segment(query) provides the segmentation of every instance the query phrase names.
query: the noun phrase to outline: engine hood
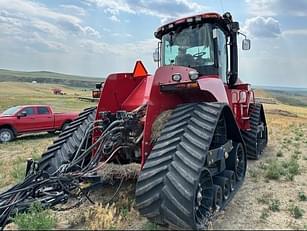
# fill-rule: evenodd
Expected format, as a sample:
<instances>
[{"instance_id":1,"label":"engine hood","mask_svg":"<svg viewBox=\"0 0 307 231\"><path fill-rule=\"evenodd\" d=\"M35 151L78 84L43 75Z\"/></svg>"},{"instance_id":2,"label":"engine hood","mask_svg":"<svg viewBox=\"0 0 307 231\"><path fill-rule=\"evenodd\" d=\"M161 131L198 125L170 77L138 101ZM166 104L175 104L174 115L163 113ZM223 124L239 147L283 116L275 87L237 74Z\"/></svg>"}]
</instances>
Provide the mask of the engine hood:
<instances>
[{"instance_id":1,"label":"engine hood","mask_svg":"<svg viewBox=\"0 0 307 231\"><path fill-rule=\"evenodd\" d=\"M163 66L158 68L155 74L155 76L163 76L163 82L160 83L164 84L177 83L177 82L172 80L172 75L176 74L180 74L182 78L180 82L185 82L190 81L189 76L189 72L193 71L197 71L196 70L191 68L182 66L171 65L169 66Z\"/></svg>"},{"instance_id":2,"label":"engine hood","mask_svg":"<svg viewBox=\"0 0 307 231\"><path fill-rule=\"evenodd\" d=\"M0 123L5 122L7 122L16 118L15 116L1 115L0 113Z\"/></svg>"},{"instance_id":3,"label":"engine hood","mask_svg":"<svg viewBox=\"0 0 307 231\"><path fill-rule=\"evenodd\" d=\"M0 120L2 118L6 118L6 119L11 117L12 118L16 117L12 115L6 115L0 114Z\"/></svg>"}]
</instances>

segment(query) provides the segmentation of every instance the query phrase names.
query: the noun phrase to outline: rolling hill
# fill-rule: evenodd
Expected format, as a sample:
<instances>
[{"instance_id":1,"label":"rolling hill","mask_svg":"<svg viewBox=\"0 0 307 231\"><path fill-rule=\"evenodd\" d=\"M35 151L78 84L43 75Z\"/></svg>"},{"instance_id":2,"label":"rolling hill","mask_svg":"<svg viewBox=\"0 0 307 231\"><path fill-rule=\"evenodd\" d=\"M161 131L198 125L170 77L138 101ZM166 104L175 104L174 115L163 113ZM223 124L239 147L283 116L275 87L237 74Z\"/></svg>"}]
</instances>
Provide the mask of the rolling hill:
<instances>
[{"instance_id":1,"label":"rolling hill","mask_svg":"<svg viewBox=\"0 0 307 231\"><path fill-rule=\"evenodd\" d=\"M96 82L100 82L103 81L103 78L97 78L82 76L63 74L54 72L44 71L24 72L26 71L16 71L10 70L0 69L0 82L29 82L36 81L39 83L48 83L65 85L69 86L78 87L92 88L94 87Z\"/></svg>"}]
</instances>

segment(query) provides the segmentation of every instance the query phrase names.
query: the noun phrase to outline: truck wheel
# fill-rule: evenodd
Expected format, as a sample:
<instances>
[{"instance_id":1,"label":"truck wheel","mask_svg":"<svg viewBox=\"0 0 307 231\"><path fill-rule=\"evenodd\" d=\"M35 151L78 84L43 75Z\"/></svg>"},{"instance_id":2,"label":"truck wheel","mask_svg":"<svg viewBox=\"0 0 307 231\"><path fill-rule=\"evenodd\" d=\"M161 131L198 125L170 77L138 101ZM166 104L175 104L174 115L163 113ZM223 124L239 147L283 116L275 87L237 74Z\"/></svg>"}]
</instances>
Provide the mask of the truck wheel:
<instances>
[{"instance_id":1,"label":"truck wheel","mask_svg":"<svg viewBox=\"0 0 307 231\"><path fill-rule=\"evenodd\" d=\"M15 136L12 130L8 128L4 128L0 129L0 142L4 142L3 143L11 141L15 139Z\"/></svg>"}]
</instances>

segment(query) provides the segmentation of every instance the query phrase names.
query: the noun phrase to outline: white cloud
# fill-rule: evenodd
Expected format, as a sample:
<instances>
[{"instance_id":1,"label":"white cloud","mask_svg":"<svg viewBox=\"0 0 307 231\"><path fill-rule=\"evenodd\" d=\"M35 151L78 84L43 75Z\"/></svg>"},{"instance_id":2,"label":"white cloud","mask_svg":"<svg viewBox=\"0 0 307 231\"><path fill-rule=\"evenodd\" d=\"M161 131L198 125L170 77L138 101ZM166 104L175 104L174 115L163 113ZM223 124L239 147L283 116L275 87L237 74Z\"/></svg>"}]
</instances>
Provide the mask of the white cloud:
<instances>
[{"instance_id":1,"label":"white cloud","mask_svg":"<svg viewBox=\"0 0 307 231\"><path fill-rule=\"evenodd\" d=\"M258 16L251 18L247 19L242 29L242 30L250 36L256 38L275 38L280 37L281 33L280 25L279 21L271 17L266 17Z\"/></svg>"},{"instance_id":2,"label":"white cloud","mask_svg":"<svg viewBox=\"0 0 307 231\"><path fill-rule=\"evenodd\" d=\"M133 36L129 33L113 33L110 35L117 37L131 37Z\"/></svg>"},{"instance_id":3,"label":"white cloud","mask_svg":"<svg viewBox=\"0 0 307 231\"><path fill-rule=\"evenodd\" d=\"M93 40L88 39L80 42L80 47L81 47L87 50L87 52L99 54L105 54L107 53L116 55L122 57L128 58L132 58L141 55L151 55L157 45L157 40L155 39L149 39L141 41L137 41L132 43L110 44L104 42L100 42Z\"/></svg>"},{"instance_id":4,"label":"white cloud","mask_svg":"<svg viewBox=\"0 0 307 231\"><path fill-rule=\"evenodd\" d=\"M287 30L283 32L283 35L286 36L307 36L307 29L290 29L292 30Z\"/></svg>"},{"instance_id":5,"label":"white cloud","mask_svg":"<svg viewBox=\"0 0 307 231\"><path fill-rule=\"evenodd\" d=\"M46 34L54 36L56 38L63 38L65 36L65 32L55 25L46 21L38 19L32 19L31 21L31 25L35 28L42 32L46 33Z\"/></svg>"},{"instance_id":6,"label":"white cloud","mask_svg":"<svg viewBox=\"0 0 307 231\"><path fill-rule=\"evenodd\" d=\"M89 38L101 38L100 33L90 26L83 25L82 18L77 16L62 12L60 10L48 8L44 5L33 1L15 0L0 0L0 38L3 38L7 40L17 41L16 46L25 47L30 47L39 51L45 52L49 50L61 50L64 52L69 49L70 45L67 41L74 38L84 37ZM72 5L62 5L60 9L65 8L75 9L75 12L78 8L80 14L81 10L79 8Z\"/></svg>"},{"instance_id":7,"label":"white cloud","mask_svg":"<svg viewBox=\"0 0 307 231\"><path fill-rule=\"evenodd\" d=\"M141 14L159 17L162 22L170 21L170 19L177 18L181 16L191 15L192 14L201 12L205 10L204 6L195 2L186 0L175 0L171 1L167 0L160 0L156 1L152 0L145 0L147 1L141 0L84 0L87 2L95 5L104 9L105 12L114 15L116 15L122 12L134 14Z\"/></svg>"},{"instance_id":8,"label":"white cloud","mask_svg":"<svg viewBox=\"0 0 307 231\"><path fill-rule=\"evenodd\" d=\"M96 5L96 6L104 8L105 12L108 12L112 14L117 14L120 12L135 13L135 11L131 9L130 5L124 0L86 0L88 3Z\"/></svg>"},{"instance_id":9,"label":"white cloud","mask_svg":"<svg viewBox=\"0 0 307 231\"><path fill-rule=\"evenodd\" d=\"M119 18L117 16L113 15L110 17L110 20L116 22L120 22Z\"/></svg>"},{"instance_id":10,"label":"white cloud","mask_svg":"<svg viewBox=\"0 0 307 231\"><path fill-rule=\"evenodd\" d=\"M64 9L68 13L81 16L85 16L86 13L84 9L78 6L74 5L66 5L64 4L59 6Z\"/></svg>"},{"instance_id":11,"label":"white cloud","mask_svg":"<svg viewBox=\"0 0 307 231\"><path fill-rule=\"evenodd\" d=\"M247 3L249 8L249 12L253 15L268 16L285 15L300 16L307 16L307 1L305 0L246 0L246 4Z\"/></svg>"},{"instance_id":12,"label":"white cloud","mask_svg":"<svg viewBox=\"0 0 307 231\"><path fill-rule=\"evenodd\" d=\"M14 0L1 0L0 3L0 9L8 11L15 12L16 17L20 17L29 16L42 18L56 21L61 22L61 21L65 21L69 22L73 24L77 24L81 22L81 21L82 20L75 16L67 14L60 13L49 9L45 6L41 4L32 1Z\"/></svg>"}]
</instances>

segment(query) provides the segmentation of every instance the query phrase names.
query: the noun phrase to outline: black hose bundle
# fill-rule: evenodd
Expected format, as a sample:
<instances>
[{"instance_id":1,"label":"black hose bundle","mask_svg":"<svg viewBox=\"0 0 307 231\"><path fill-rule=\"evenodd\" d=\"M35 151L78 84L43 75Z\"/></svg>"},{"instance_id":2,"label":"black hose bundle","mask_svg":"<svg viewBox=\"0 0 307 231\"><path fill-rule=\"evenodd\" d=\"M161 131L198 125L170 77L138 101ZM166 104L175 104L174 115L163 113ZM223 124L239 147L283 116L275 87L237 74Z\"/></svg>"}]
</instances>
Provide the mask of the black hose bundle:
<instances>
[{"instance_id":1,"label":"black hose bundle","mask_svg":"<svg viewBox=\"0 0 307 231\"><path fill-rule=\"evenodd\" d=\"M118 136L125 128L123 125L125 121L123 120L115 120L108 125L103 131L99 138L85 150L78 149L74 157L70 163L61 165L57 171L50 175L43 170L33 170L29 173L28 173L23 182L16 185L7 191L0 194L0 229L3 229L6 224L10 221L10 217L14 216L17 212L22 212L28 209L34 201L40 201L43 207L51 207L60 203L64 203L72 196L78 198L84 197L88 198L87 194L80 187L80 179L92 174L111 160L118 151L127 147L120 143L120 141L112 143L112 151L108 154L106 159L103 149L106 141L108 141L108 137ZM96 121L87 128L85 135L81 142L80 147L86 142L88 141L92 131L101 127L93 125L98 121ZM105 160L104 162L100 162L103 156ZM93 154L93 150L95 150L94 156ZM89 161L84 161L89 159Z\"/></svg>"}]
</instances>

